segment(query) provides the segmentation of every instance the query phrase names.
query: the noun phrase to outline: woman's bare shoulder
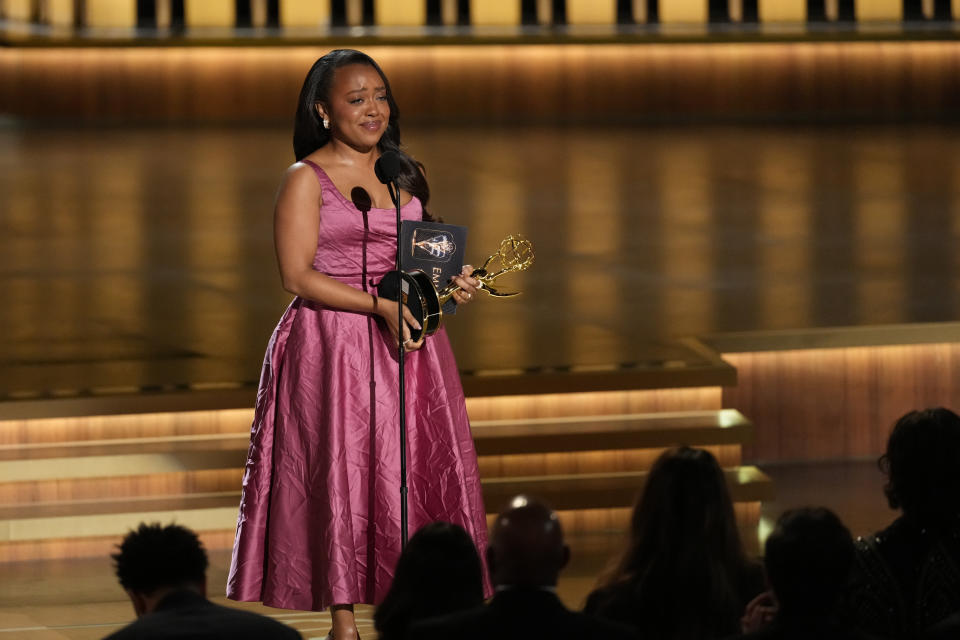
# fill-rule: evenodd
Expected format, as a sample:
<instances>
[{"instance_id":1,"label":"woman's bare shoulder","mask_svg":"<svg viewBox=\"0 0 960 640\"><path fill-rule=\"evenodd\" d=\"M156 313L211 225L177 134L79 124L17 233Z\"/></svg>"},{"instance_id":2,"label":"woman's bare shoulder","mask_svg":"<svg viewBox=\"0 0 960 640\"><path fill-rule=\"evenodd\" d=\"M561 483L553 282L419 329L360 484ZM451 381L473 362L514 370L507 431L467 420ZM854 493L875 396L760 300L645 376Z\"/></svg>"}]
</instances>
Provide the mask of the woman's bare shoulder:
<instances>
[{"instance_id":1,"label":"woman's bare shoulder","mask_svg":"<svg viewBox=\"0 0 960 640\"><path fill-rule=\"evenodd\" d=\"M318 180L313 167L306 163L298 161L289 166L284 172L281 180L280 191L283 192L291 190L298 192L321 193L321 186Z\"/></svg>"}]
</instances>

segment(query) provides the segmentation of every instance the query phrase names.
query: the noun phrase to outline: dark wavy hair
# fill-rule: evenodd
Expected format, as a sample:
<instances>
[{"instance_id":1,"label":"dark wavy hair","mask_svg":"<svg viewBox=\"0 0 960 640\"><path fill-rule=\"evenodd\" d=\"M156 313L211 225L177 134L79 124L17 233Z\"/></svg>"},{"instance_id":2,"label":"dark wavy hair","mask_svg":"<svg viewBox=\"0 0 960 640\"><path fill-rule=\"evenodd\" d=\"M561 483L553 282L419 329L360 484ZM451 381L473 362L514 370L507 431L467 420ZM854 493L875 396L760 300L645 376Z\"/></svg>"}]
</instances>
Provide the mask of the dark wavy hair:
<instances>
[{"instance_id":1,"label":"dark wavy hair","mask_svg":"<svg viewBox=\"0 0 960 640\"><path fill-rule=\"evenodd\" d=\"M422 527L412 537L399 559L391 587L374 614L374 623L380 640L402 640L411 624L417 621L479 606L483 601L482 566L474 542L461 526L444 522L435 522Z\"/></svg>"},{"instance_id":2,"label":"dark wavy hair","mask_svg":"<svg viewBox=\"0 0 960 640\"><path fill-rule=\"evenodd\" d=\"M886 452L877 463L888 479L884 490L891 508L902 509L905 515L925 525L947 524L960 514L960 416L948 409L940 407L908 412L896 422L889 438Z\"/></svg>"},{"instance_id":3,"label":"dark wavy hair","mask_svg":"<svg viewBox=\"0 0 960 640\"><path fill-rule=\"evenodd\" d=\"M149 595L161 587L175 587L203 583L208 565L207 555L197 535L191 530L179 525L172 524L164 526L159 523L141 523L135 531L129 532L119 546L119 552L111 555L115 565L115 572L122 587L128 590Z\"/></svg>"},{"instance_id":4,"label":"dark wavy hair","mask_svg":"<svg viewBox=\"0 0 960 640\"><path fill-rule=\"evenodd\" d=\"M642 637L713 637L736 633L742 605L741 585L751 563L745 556L724 474L715 457L706 450L680 446L664 452L653 465L633 511L629 543L618 563L600 580L599 587L631 592L632 609L637 612Z\"/></svg>"},{"instance_id":5,"label":"dark wavy hair","mask_svg":"<svg viewBox=\"0 0 960 640\"><path fill-rule=\"evenodd\" d=\"M401 172L397 180L398 186L418 198L424 209L424 219L432 219L426 210L430 195L429 187L424 174L423 165L402 151L399 124L399 109L394 97L388 80L379 65L367 54L351 49L336 49L319 58L312 66L306 77L300 93L294 125L293 144L296 161L300 161L311 153L325 145L330 139L330 131L323 127L322 120L316 109L316 103L329 104L329 94L336 71L343 67L356 64L369 66L376 70L383 80L390 112L387 126L378 144L378 150L382 153L389 150L398 153L401 159Z\"/></svg>"}]
</instances>

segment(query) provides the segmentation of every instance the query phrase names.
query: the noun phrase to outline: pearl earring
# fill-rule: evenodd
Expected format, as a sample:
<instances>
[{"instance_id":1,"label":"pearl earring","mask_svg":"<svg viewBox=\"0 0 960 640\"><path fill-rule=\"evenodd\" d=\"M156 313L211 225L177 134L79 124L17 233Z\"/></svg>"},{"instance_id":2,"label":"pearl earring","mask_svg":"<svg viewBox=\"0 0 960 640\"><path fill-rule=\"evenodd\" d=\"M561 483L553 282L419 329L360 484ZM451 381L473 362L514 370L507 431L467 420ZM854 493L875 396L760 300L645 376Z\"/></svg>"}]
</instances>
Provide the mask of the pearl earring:
<instances>
[{"instance_id":1,"label":"pearl earring","mask_svg":"<svg viewBox=\"0 0 960 640\"><path fill-rule=\"evenodd\" d=\"M329 129L330 128L329 121L326 117L324 118L323 119L323 126L325 129Z\"/></svg>"}]
</instances>

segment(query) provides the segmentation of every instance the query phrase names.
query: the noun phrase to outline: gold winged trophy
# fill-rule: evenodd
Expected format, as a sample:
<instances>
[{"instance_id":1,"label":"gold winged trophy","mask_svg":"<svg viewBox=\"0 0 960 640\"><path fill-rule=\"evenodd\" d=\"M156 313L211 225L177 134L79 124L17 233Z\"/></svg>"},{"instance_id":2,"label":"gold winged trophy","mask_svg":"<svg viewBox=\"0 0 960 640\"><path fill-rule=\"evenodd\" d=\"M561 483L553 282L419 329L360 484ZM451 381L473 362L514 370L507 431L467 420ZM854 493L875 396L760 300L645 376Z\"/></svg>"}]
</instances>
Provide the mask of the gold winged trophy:
<instances>
[{"instance_id":1,"label":"gold winged trophy","mask_svg":"<svg viewBox=\"0 0 960 640\"><path fill-rule=\"evenodd\" d=\"M421 329L411 328L411 340L418 341L425 336L431 336L439 330L443 319L443 307L460 287L452 282L439 290L429 275L420 268L401 272L401 299L421 325ZM494 282L505 274L528 269L535 262L532 243L521 235L509 235L501 241L498 251L488 257L481 267L474 269L470 275L480 282L479 289L495 297L513 297L521 292L503 292L493 286ZM434 255L453 250L445 244L450 241L443 237L415 241L416 248ZM397 271L392 271L387 274L378 286L379 295L392 300L397 300Z\"/></svg>"}]
</instances>

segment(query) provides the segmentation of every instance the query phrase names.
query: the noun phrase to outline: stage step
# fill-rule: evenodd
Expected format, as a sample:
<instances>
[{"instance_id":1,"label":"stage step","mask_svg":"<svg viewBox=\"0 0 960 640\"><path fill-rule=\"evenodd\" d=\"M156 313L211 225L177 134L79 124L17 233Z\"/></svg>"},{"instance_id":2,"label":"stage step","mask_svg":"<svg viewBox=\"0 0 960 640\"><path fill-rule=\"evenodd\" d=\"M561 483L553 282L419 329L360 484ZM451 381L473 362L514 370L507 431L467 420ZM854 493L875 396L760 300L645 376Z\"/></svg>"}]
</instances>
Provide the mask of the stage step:
<instances>
[{"instance_id":1,"label":"stage step","mask_svg":"<svg viewBox=\"0 0 960 640\"><path fill-rule=\"evenodd\" d=\"M199 531L235 529L240 493L236 491L212 493L136 498L85 500L0 507L0 542L74 538L92 536L121 536L143 521L178 522Z\"/></svg>"},{"instance_id":2,"label":"stage step","mask_svg":"<svg viewBox=\"0 0 960 640\"><path fill-rule=\"evenodd\" d=\"M191 494L114 499L94 499L0 506L0 554L3 543L98 536L121 536L142 521L176 521L202 531L226 531L235 529L240 491L222 491ZM588 509L630 508L648 473L632 472L502 478L486 478L482 480L485 505L488 513L494 514L514 496L521 493L539 496L561 511ZM758 468L746 466L724 471L734 502L747 503L773 498L772 481Z\"/></svg>"},{"instance_id":3,"label":"stage step","mask_svg":"<svg viewBox=\"0 0 960 640\"><path fill-rule=\"evenodd\" d=\"M539 476L494 478L486 478L482 481L485 503L488 513L495 513L514 496L521 494L535 495L545 500L557 510L602 509L632 507L647 477L647 471L629 471L623 472ZM774 498L773 481L764 473L754 466L742 466L724 471L733 502L759 502Z\"/></svg>"},{"instance_id":4,"label":"stage step","mask_svg":"<svg viewBox=\"0 0 960 640\"><path fill-rule=\"evenodd\" d=\"M589 451L666 447L684 444L695 446L730 444L740 444L752 438L754 425L738 411L728 409L715 411L699 411L646 414L628 414L516 420L501 420L477 421L471 425L478 455L510 455L514 454Z\"/></svg>"},{"instance_id":5,"label":"stage step","mask_svg":"<svg viewBox=\"0 0 960 640\"><path fill-rule=\"evenodd\" d=\"M123 535L142 521L176 521L197 530L211 549L232 545L253 412L248 408L201 406L193 411L185 398L180 411L137 413L132 407L114 406L109 413L41 416L9 416L0 422L0 562L41 558L66 558L108 554ZM741 445L752 440L755 426L737 410L719 408L718 388L664 389L468 399L487 512L492 515L519 492L540 496L556 507L568 532L621 531L628 525L630 510L653 462L665 448L680 445L699 446L713 452L726 472L741 527L756 529L760 502L772 496L772 482L759 470L741 465Z\"/></svg>"},{"instance_id":6,"label":"stage step","mask_svg":"<svg viewBox=\"0 0 960 640\"><path fill-rule=\"evenodd\" d=\"M701 446L742 444L753 437L753 424L736 410L720 410L642 414L624 414L514 420L478 420L471 425L478 456L490 456L660 448L683 444ZM175 433L134 438L97 438L62 441L17 443L0 445L0 483L171 473L209 469L239 469L244 466L249 440L249 429L239 432L185 434Z\"/></svg>"}]
</instances>

